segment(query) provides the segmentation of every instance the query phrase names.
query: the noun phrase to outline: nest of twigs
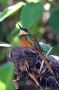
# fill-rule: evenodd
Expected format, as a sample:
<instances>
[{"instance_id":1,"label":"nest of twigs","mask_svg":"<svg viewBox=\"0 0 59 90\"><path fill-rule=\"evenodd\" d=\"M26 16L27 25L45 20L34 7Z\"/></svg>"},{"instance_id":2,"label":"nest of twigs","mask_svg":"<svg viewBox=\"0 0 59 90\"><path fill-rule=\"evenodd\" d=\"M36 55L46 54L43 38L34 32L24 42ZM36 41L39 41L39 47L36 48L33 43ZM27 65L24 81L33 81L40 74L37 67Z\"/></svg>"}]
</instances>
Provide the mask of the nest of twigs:
<instances>
[{"instance_id":1,"label":"nest of twigs","mask_svg":"<svg viewBox=\"0 0 59 90\"><path fill-rule=\"evenodd\" d=\"M48 62L51 67L51 68L53 71L53 73L50 72L48 65L47 66L44 60L44 59L43 57L43 61L41 57L36 50L25 48L20 47L18 46L14 46L16 47L11 47L10 50L9 55L9 59L13 62L14 66L14 80L13 80L15 87L16 90L34 90L32 89L37 90L39 90L39 88L43 89L43 87L55 88L59 87L59 61L55 60L52 56L48 56L47 58ZM45 57L41 52L40 53Z\"/></svg>"}]
</instances>

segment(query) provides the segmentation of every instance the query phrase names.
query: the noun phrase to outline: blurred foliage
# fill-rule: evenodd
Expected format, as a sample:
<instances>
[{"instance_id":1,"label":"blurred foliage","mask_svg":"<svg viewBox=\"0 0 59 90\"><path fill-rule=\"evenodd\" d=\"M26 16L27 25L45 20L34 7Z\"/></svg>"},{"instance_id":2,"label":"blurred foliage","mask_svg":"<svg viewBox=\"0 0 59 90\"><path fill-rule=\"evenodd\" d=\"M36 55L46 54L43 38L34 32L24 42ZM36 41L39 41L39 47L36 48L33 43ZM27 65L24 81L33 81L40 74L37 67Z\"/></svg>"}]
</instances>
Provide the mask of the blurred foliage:
<instances>
[{"instance_id":1,"label":"blurred foliage","mask_svg":"<svg viewBox=\"0 0 59 90\"><path fill-rule=\"evenodd\" d=\"M59 45L57 45L53 47L51 51L51 54L54 54L59 56Z\"/></svg>"},{"instance_id":2,"label":"blurred foliage","mask_svg":"<svg viewBox=\"0 0 59 90\"><path fill-rule=\"evenodd\" d=\"M30 3L26 5L25 5L22 10L20 17L20 21L23 27L28 28L26 29L30 29L33 25L33 28L35 24L37 27L38 22L40 21L41 17L43 14L43 4L41 3ZM26 20L27 20L27 21L26 22Z\"/></svg>"},{"instance_id":3,"label":"blurred foliage","mask_svg":"<svg viewBox=\"0 0 59 90\"><path fill-rule=\"evenodd\" d=\"M17 25L17 24L21 24L22 27L27 28L32 35L36 38L37 38L39 42L41 41L42 37L42 36L45 31L42 21L42 17L45 15L42 13L46 12L45 8L44 7L45 4L49 2L51 6L49 11L48 11L50 14L50 16L47 22L43 24L46 25L44 24L49 23L52 28L52 30L53 32L58 34L59 32L59 25L58 21L59 15L59 10L58 6L56 9L55 5L55 1L51 0L43 0L45 1L41 0L36 0L36 3L35 0L31 0L29 4L29 1L27 0L20 0L20 3L19 0L17 0L17 2L13 0L9 1L11 0L1 0L0 3L1 1L3 6L3 3L7 3L7 7L5 8L4 9L0 14L0 40L3 41L7 42L13 45L19 45L20 43L19 38L18 40L18 35L20 30L18 26ZM5 53L6 52L5 49L4 49L1 54L0 60L3 59L3 55L5 56L4 52ZM8 3L8 2L13 2L10 6ZM54 4L52 8L52 6L53 2ZM45 16L44 18L46 18Z\"/></svg>"},{"instance_id":4,"label":"blurred foliage","mask_svg":"<svg viewBox=\"0 0 59 90\"><path fill-rule=\"evenodd\" d=\"M0 12L0 22L1 22L6 18L13 14L14 13L24 5L26 3L20 2L16 4L5 9L4 10L1 14Z\"/></svg>"},{"instance_id":5,"label":"blurred foliage","mask_svg":"<svg viewBox=\"0 0 59 90\"><path fill-rule=\"evenodd\" d=\"M9 2L7 1L9 0L0 0L0 2L5 3Z\"/></svg>"},{"instance_id":6,"label":"blurred foliage","mask_svg":"<svg viewBox=\"0 0 59 90\"><path fill-rule=\"evenodd\" d=\"M49 54L53 48L52 47L51 45L43 43L44 42L39 42L40 45L42 49L45 53L49 55Z\"/></svg>"},{"instance_id":7,"label":"blurred foliage","mask_svg":"<svg viewBox=\"0 0 59 90\"><path fill-rule=\"evenodd\" d=\"M5 64L1 66L0 67L0 90L14 90L12 85L14 84L12 84L13 74L13 68L14 68L12 63L8 63L6 64Z\"/></svg>"},{"instance_id":8,"label":"blurred foliage","mask_svg":"<svg viewBox=\"0 0 59 90\"><path fill-rule=\"evenodd\" d=\"M7 53L8 49L6 48L2 48L4 49L0 48L0 62L3 60L5 60L3 59L7 57Z\"/></svg>"},{"instance_id":9,"label":"blurred foliage","mask_svg":"<svg viewBox=\"0 0 59 90\"><path fill-rule=\"evenodd\" d=\"M45 43L46 42L42 43L39 42L42 42L43 34L45 32L45 28L47 25L48 23L52 29L52 30L56 35L59 34L59 21L58 23L59 17L59 4L57 7L58 1L56 0L0 0L0 41L3 41L13 45L20 45L20 41L18 37L20 29L18 25L19 24L24 28L28 29L29 32L37 39L38 39L38 41L41 47L45 53L46 54L48 55L51 51L51 54L54 54L59 55L58 50L59 52L59 44L58 46L54 46L54 47L50 45ZM13 90L13 86L10 85L12 85L11 83L13 71L13 65L11 62L10 64L8 63L5 65L0 66L0 89L3 90L9 90L10 87L10 90ZM3 49L1 46L0 51L0 61L4 61L2 60L6 59L7 53L7 49L9 49L4 47ZM46 9L44 7L46 3L49 3L51 5L48 11L46 11ZM44 12L49 12L50 15L49 18L46 17L48 17L48 15L46 15L45 17ZM49 31L49 30L50 29L46 30ZM45 21L44 21L42 20L46 20ZM45 18L43 19L41 18ZM46 19L46 18L48 19L47 20ZM51 34L50 35L51 37ZM7 77L8 76L10 77Z\"/></svg>"},{"instance_id":10,"label":"blurred foliage","mask_svg":"<svg viewBox=\"0 0 59 90\"><path fill-rule=\"evenodd\" d=\"M51 18L50 16L49 22L52 28L53 32L58 34L59 32L59 19L58 21L59 15L59 10L56 10L51 13Z\"/></svg>"}]
</instances>

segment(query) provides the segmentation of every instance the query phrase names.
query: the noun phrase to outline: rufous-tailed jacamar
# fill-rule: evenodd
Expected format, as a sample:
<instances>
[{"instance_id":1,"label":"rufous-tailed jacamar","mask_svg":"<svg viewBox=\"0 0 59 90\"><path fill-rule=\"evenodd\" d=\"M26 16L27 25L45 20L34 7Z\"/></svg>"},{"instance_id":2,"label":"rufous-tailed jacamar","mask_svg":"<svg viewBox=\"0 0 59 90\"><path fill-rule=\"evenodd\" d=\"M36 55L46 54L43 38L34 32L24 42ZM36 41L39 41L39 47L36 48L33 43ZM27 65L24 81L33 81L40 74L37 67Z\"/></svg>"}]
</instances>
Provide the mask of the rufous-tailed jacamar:
<instances>
[{"instance_id":1,"label":"rufous-tailed jacamar","mask_svg":"<svg viewBox=\"0 0 59 90\"><path fill-rule=\"evenodd\" d=\"M42 52L42 50L36 39L34 37L34 41L33 42L35 43L33 43L28 40L28 36L30 38L29 36L33 37L32 36L28 31L28 30L23 28L19 25L21 30L20 31L19 35L20 37L20 43L22 47L27 48L31 48L35 50L36 50L39 55L39 56L43 61L44 59L44 61L50 72L54 75L54 73L49 62L48 61L48 60Z\"/></svg>"}]
</instances>

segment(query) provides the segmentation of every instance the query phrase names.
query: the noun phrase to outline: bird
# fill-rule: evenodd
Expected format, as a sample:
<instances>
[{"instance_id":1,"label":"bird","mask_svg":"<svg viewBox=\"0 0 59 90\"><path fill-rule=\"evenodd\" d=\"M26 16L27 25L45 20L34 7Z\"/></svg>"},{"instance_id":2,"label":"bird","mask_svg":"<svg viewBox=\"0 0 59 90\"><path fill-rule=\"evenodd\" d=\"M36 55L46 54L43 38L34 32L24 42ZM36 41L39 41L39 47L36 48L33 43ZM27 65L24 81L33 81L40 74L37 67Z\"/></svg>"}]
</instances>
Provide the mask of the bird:
<instances>
[{"instance_id":1,"label":"bird","mask_svg":"<svg viewBox=\"0 0 59 90\"><path fill-rule=\"evenodd\" d=\"M53 71L47 59L40 51L40 49L38 49L37 44L33 42L31 42L30 37L32 38L32 36L28 31L27 29L23 28L19 25L20 29L19 37L20 39L20 46L15 46L11 47L10 59L13 61L15 68L16 80L18 81L19 78L17 79L18 78L16 77L21 77L21 74L23 77L24 72L26 71L29 76L31 79L32 80L36 83L36 85L41 87L42 88L40 84L40 82L38 82L38 78L36 76L38 75L38 77L40 76L38 71L37 73L37 69L40 69L41 63L40 58L42 61L43 59L48 69L52 74L53 72ZM38 57L39 55L39 59Z\"/></svg>"},{"instance_id":2,"label":"bird","mask_svg":"<svg viewBox=\"0 0 59 90\"><path fill-rule=\"evenodd\" d=\"M19 35L20 39L20 43L22 47L27 48L31 48L35 50L38 54L38 56L42 59L40 60L44 60L44 62L46 65L51 74L55 75L49 62L48 61L48 60L42 52L43 51L40 46L36 38L34 36L34 40L33 37L28 31L26 28L22 28L19 24L20 30L21 28ZM31 43L28 39L29 36L29 38L32 37L32 41Z\"/></svg>"},{"instance_id":3,"label":"bird","mask_svg":"<svg viewBox=\"0 0 59 90\"><path fill-rule=\"evenodd\" d=\"M32 80L36 83L36 85L41 87L42 88L36 77L36 74L38 74L37 70L35 74L34 66L35 67L37 68L36 65L38 63L38 59L36 51L34 50L34 46L33 45L28 39L29 36L31 36L29 32L28 33L27 29L25 29L20 26L20 30L21 29L19 34L20 42L20 46L14 46L10 48L11 50L9 51L11 51L10 55L10 59L12 60L15 67L14 68L14 72L16 76L16 80L13 80L17 82L20 80L20 76L21 78L25 78L27 77L22 77L24 76L24 72L28 72L27 73L31 79ZM39 61L39 65L40 67L40 63ZM22 76L19 75L21 74ZM26 76L28 77L27 74ZM19 86L18 87L19 89Z\"/></svg>"},{"instance_id":4,"label":"bird","mask_svg":"<svg viewBox=\"0 0 59 90\"><path fill-rule=\"evenodd\" d=\"M32 35L31 36L31 32L30 34L29 32L26 28L22 28L19 24L20 30L19 36L20 40L20 43L21 47L28 48L36 49L34 48L39 49L39 52L40 50L42 54L43 51L36 38Z\"/></svg>"},{"instance_id":5,"label":"bird","mask_svg":"<svg viewBox=\"0 0 59 90\"><path fill-rule=\"evenodd\" d=\"M19 36L20 40L20 43L21 47L28 48L32 48L33 49L34 48L33 44L30 39L31 39L32 36L31 35L26 28L22 28L19 24L20 30Z\"/></svg>"}]
</instances>

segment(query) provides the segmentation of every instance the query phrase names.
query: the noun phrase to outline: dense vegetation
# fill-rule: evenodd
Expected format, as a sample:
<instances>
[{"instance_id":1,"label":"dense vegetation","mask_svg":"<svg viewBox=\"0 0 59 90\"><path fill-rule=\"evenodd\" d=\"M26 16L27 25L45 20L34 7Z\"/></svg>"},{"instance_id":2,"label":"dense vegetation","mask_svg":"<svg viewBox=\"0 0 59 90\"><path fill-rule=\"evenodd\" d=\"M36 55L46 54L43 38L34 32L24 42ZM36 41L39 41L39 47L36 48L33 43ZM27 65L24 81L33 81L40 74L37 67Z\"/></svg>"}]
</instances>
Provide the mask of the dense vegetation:
<instances>
[{"instance_id":1,"label":"dense vegetation","mask_svg":"<svg viewBox=\"0 0 59 90\"><path fill-rule=\"evenodd\" d=\"M14 45L18 46L19 45L20 47L20 42L19 37L18 39L20 29L18 25L18 24L22 26L22 27L27 29L31 34L32 35L37 39L41 47L46 55L52 55L50 54L59 55L59 1L57 0L30 0L31 1L27 0L0 0L0 90L13 90L13 87L11 83L13 76L13 70L14 68L12 63L7 62L8 56L8 48L10 47L4 44L7 43L9 44L7 45ZM6 64L3 63L6 62ZM47 9L46 7L47 5ZM5 43L3 43L4 41Z\"/></svg>"}]
</instances>

